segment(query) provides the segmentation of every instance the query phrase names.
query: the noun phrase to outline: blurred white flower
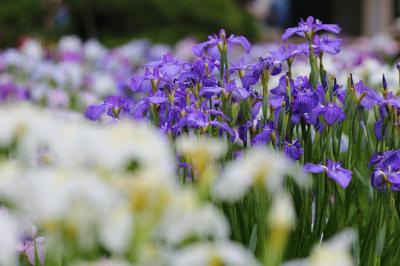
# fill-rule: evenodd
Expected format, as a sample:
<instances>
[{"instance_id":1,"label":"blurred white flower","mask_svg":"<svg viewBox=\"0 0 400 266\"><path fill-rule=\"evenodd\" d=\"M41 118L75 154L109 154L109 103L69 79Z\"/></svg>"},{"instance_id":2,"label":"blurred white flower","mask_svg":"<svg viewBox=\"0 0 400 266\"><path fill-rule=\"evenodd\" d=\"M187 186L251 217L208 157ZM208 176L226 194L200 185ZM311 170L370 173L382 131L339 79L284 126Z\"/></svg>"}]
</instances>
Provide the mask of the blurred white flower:
<instances>
[{"instance_id":1,"label":"blurred white flower","mask_svg":"<svg viewBox=\"0 0 400 266\"><path fill-rule=\"evenodd\" d=\"M83 49L84 58L87 60L91 61L95 61L100 59L104 57L106 55L107 51L107 50L98 40L94 39L91 39L86 42L85 43Z\"/></svg>"},{"instance_id":2,"label":"blurred white flower","mask_svg":"<svg viewBox=\"0 0 400 266\"><path fill-rule=\"evenodd\" d=\"M101 260L93 262L94 261L88 262L83 262L75 263L68 266L133 266L133 265L125 261L121 260L115 260L105 259L101 259Z\"/></svg>"},{"instance_id":3,"label":"blurred white flower","mask_svg":"<svg viewBox=\"0 0 400 266\"><path fill-rule=\"evenodd\" d=\"M43 58L44 54L44 52L41 44L38 40L30 38L24 41L20 49L21 49L22 52L30 58L35 60L39 60Z\"/></svg>"},{"instance_id":4,"label":"blurred white flower","mask_svg":"<svg viewBox=\"0 0 400 266\"><path fill-rule=\"evenodd\" d=\"M123 170L131 160L136 160L140 166L139 170L146 173L146 175L156 177L162 181L169 183L174 183L175 169L174 157L167 138L151 126L144 124L137 124L130 122L123 122L106 127L99 131L100 135L100 144L95 148L97 158L96 159L98 164L104 166L113 171L119 171Z\"/></svg>"},{"instance_id":5,"label":"blurred white flower","mask_svg":"<svg viewBox=\"0 0 400 266\"><path fill-rule=\"evenodd\" d=\"M237 200L243 197L253 185L262 185L269 191L273 193L282 190L283 181L285 176L288 175L292 176L300 185L306 185L309 180L302 169L293 162L282 155L274 151L259 147L256 147L245 152L245 154L241 158L229 163L223 171L221 177L216 180L213 193L216 198L231 201Z\"/></svg>"},{"instance_id":6,"label":"blurred white flower","mask_svg":"<svg viewBox=\"0 0 400 266\"><path fill-rule=\"evenodd\" d=\"M235 243L229 242L219 242L215 243L209 243L195 244L187 247L180 251L178 251L172 256L170 265L177 266L212 266L216 265L233 266L258 266L259 264L250 252L243 247Z\"/></svg>"},{"instance_id":7,"label":"blurred white flower","mask_svg":"<svg viewBox=\"0 0 400 266\"><path fill-rule=\"evenodd\" d=\"M98 73L93 73L91 76L91 81L89 86L90 90L91 90L100 96L105 96L110 95L116 91L116 85L114 80L111 75L101 72L96 72Z\"/></svg>"},{"instance_id":8,"label":"blurred white flower","mask_svg":"<svg viewBox=\"0 0 400 266\"><path fill-rule=\"evenodd\" d=\"M354 265L350 250L351 245L354 240L354 233L352 229L347 229L338 234L329 240L323 243L319 246L314 247L309 259L311 266L334 266L338 265L345 266L350 266Z\"/></svg>"},{"instance_id":9,"label":"blurred white flower","mask_svg":"<svg viewBox=\"0 0 400 266\"><path fill-rule=\"evenodd\" d=\"M47 102L49 107L53 108L60 107L67 107L69 103L69 96L65 90L61 89L54 89L56 90L52 90L48 91L47 98Z\"/></svg>"},{"instance_id":10,"label":"blurred white flower","mask_svg":"<svg viewBox=\"0 0 400 266\"><path fill-rule=\"evenodd\" d=\"M370 49L373 50L380 52L383 52L385 55L394 56L398 53L400 48L398 42L391 36L387 33L382 32L376 35L369 39L370 45Z\"/></svg>"},{"instance_id":11,"label":"blurred white flower","mask_svg":"<svg viewBox=\"0 0 400 266\"><path fill-rule=\"evenodd\" d=\"M172 51L171 47L168 46L163 44L158 44L150 47L149 58L156 59L160 58L164 55Z\"/></svg>"},{"instance_id":12,"label":"blurred white flower","mask_svg":"<svg viewBox=\"0 0 400 266\"><path fill-rule=\"evenodd\" d=\"M0 266L13 266L17 265L17 253L16 246L17 248L18 230L18 226L17 222L14 217L13 217L4 209L0 209Z\"/></svg>"},{"instance_id":13,"label":"blurred white flower","mask_svg":"<svg viewBox=\"0 0 400 266\"><path fill-rule=\"evenodd\" d=\"M28 163L44 163L61 166L71 169L78 168L99 167L113 173L124 171L131 161L138 161L140 173L152 176L171 184L175 182L175 166L174 157L167 138L151 126L144 124L135 124L127 122L123 122L99 128L82 118L61 118L54 114L47 113L29 105L19 105L0 108L0 122L5 126L0 129L1 145L9 145L14 139L19 138L17 149L19 158Z\"/></svg>"},{"instance_id":14,"label":"blurred white flower","mask_svg":"<svg viewBox=\"0 0 400 266\"><path fill-rule=\"evenodd\" d=\"M184 241L192 238L202 240L211 238L215 240L226 239L229 235L229 225L222 213L216 208L210 204L203 206L189 206L185 203L186 207L181 204L174 204L167 210L165 216L161 221L160 225L156 234L157 237L169 244L176 245L182 244ZM191 200L184 196L183 200Z\"/></svg>"},{"instance_id":15,"label":"blurred white flower","mask_svg":"<svg viewBox=\"0 0 400 266\"><path fill-rule=\"evenodd\" d=\"M9 49L8 49L1 54L1 62L2 66L6 67L10 67L23 68L23 67L25 60L25 56L17 50L12 48L11 48Z\"/></svg>"},{"instance_id":16,"label":"blurred white flower","mask_svg":"<svg viewBox=\"0 0 400 266\"><path fill-rule=\"evenodd\" d=\"M196 40L192 38L188 37L190 38L185 38L181 40L177 43L175 44L174 55L178 58L184 59L185 60L193 60L194 58L193 52L192 51L192 47L197 44Z\"/></svg>"},{"instance_id":17,"label":"blurred white flower","mask_svg":"<svg viewBox=\"0 0 400 266\"><path fill-rule=\"evenodd\" d=\"M210 162L221 157L225 154L227 150L227 146L225 142L221 140L217 139L210 138L205 136L189 136L185 135L180 137L176 141L176 146L178 153L184 155L194 167L197 170L201 173Z\"/></svg>"},{"instance_id":18,"label":"blurred white flower","mask_svg":"<svg viewBox=\"0 0 400 266\"><path fill-rule=\"evenodd\" d=\"M40 114L37 110L30 105L23 104L19 104L18 107L9 105L1 107L0 112L0 122L3 126L0 130L0 146L10 145L13 140L22 134L24 134L29 126L30 122L37 119Z\"/></svg>"},{"instance_id":19,"label":"blurred white flower","mask_svg":"<svg viewBox=\"0 0 400 266\"><path fill-rule=\"evenodd\" d=\"M365 80L366 84L374 86L377 89L382 87L382 77L384 73L388 85L393 91L397 91L398 83L398 73L397 69L381 62L375 58L371 57L365 59L361 64L352 68L353 77L355 81L360 80Z\"/></svg>"},{"instance_id":20,"label":"blurred white flower","mask_svg":"<svg viewBox=\"0 0 400 266\"><path fill-rule=\"evenodd\" d=\"M313 249L308 259L303 259L290 261L283 264L283 266L345 266L351 266L355 265L351 254L350 249L355 237L353 229L347 229L338 234L327 241L321 244L317 244Z\"/></svg>"},{"instance_id":21,"label":"blurred white flower","mask_svg":"<svg viewBox=\"0 0 400 266\"><path fill-rule=\"evenodd\" d=\"M302 60L298 60L295 65L294 63L292 67L292 72L294 76L307 76L310 72L310 67L307 61Z\"/></svg>"},{"instance_id":22,"label":"blurred white flower","mask_svg":"<svg viewBox=\"0 0 400 266\"><path fill-rule=\"evenodd\" d=\"M70 61L66 61L64 62L60 62L55 69L57 75L55 76L55 80L57 80L61 86L62 86L67 90L78 91L82 85L83 83L83 74L84 74L82 65L76 62Z\"/></svg>"},{"instance_id":23,"label":"blurred white flower","mask_svg":"<svg viewBox=\"0 0 400 266\"><path fill-rule=\"evenodd\" d=\"M121 205L124 203L117 203L104 217L100 218L99 224L99 230L100 240L104 246L114 254L122 255L127 249L130 241L132 237L133 229L133 214L127 206Z\"/></svg>"},{"instance_id":24,"label":"blurred white flower","mask_svg":"<svg viewBox=\"0 0 400 266\"><path fill-rule=\"evenodd\" d=\"M130 62L129 63L137 65L141 63L145 60L144 55L146 55L150 46L147 40L136 40L128 43L114 50L116 54L128 60Z\"/></svg>"},{"instance_id":25,"label":"blurred white flower","mask_svg":"<svg viewBox=\"0 0 400 266\"><path fill-rule=\"evenodd\" d=\"M26 213L43 221L48 221L57 220L61 218L65 215L69 208L74 208L76 203L82 204L86 204L91 213L98 216L108 209L106 207L112 205L110 188L91 173L78 171L74 172L50 168L48 169L31 170L24 172L20 172L20 176L11 180L10 178L7 183L3 181L3 185L0 189L0 194L5 196Z\"/></svg>"},{"instance_id":26,"label":"blurred white flower","mask_svg":"<svg viewBox=\"0 0 400 266\"><path fill-rule=\"evenodd\" d=\"M268 220L269 225L274 228L284 228L288 230L292 229L295 225L296 219L296 215L292 199L287 193L282 191L282 192L276 194L273 200L271 208L269 211Z\"/></svg>"},{"instance_id":27,"label":"blurred white flower","mask_svg":"<svg viewBox=\"0 0 400 266\"><path fill-rule=\"evenodd\" d=\"M82 43L80 39L76 36L71 36L65 36L60 39L58 45L58 50L60 53L69 52L73 52L80 53L82 49Z\"/></svg>"}]
</instances>

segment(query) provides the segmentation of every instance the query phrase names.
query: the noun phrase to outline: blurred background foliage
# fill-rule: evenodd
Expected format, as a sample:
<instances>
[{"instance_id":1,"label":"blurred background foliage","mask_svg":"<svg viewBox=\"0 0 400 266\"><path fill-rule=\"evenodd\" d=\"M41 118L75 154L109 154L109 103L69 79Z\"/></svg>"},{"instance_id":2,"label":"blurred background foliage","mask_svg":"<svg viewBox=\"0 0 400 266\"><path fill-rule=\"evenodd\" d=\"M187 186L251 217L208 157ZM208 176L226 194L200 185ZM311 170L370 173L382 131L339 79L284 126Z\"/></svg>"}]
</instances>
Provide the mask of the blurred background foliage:
<instances>
[{"instance_id":1,"label":"blurred background foliage","mask_svg":"<svg viewBox=\"0 0 400 266\"><path fill-rule=\"evenodd\" d=\"M45 15L46 11L40 0L16 0L14 1L0 0L0 45L2 46L15 44L15 43L22 34L39 34L42 27L42 19Z\"/></svg>"},{"instance_id":2,"label":"blurred background foliage","mask_svg":"<svg viewBox=\"0 0 400 266\"><path fill-rule=\"evenodd\" d=\"M251 40L257 40L259 33L255 19L244 10L245 1L222 0L94 0L0 0L0 46L4 47L17 44L25 36L36 36L49 40L55 40L62 35L69 34L76 34L84 39L95 37L111 46L123 43L133 38L147 38L155 42L173 43L188 35L201 39L205 39L209 33L216 32L222 27L228 31L246 35Z\"/></svg>"},{"instance_id":3,"label":"blurred background foliage","mask_svg":"<svg viewBox=\"0 0 400 266\"><path fill-rule=\"evenodd\" d=\"M388 30L394 22L395 17L400 14L400 0L306 0L153 0L0 0L0 47L8 47L17 45L26 37L38 37L43 41L54 43L61 36L69 34L77 35L83 39L96 38L109 46L116 46L135 38L145 38L157 43L173 43L189 35L203 41L211 33L217 33L221 27L229 32L246 36L252 42L269 39L278 39L281 32L286 27L296 25L300 19L312 15L327 23L336 23L340 24L345 35L356 36L363 34L373 35ZM400 36L400 19L395 33Z\"/></svg>"}]
</instances>

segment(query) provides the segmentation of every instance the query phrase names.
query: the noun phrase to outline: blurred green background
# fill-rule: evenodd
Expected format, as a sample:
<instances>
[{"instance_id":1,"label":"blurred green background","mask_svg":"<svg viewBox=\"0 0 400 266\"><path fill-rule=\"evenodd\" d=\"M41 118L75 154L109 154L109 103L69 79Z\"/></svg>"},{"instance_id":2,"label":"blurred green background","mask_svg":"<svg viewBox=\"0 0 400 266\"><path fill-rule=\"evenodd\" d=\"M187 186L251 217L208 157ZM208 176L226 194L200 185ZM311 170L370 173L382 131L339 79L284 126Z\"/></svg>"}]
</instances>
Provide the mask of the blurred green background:
<instances>
[{"instance_id":1,"label":"blurred green background","mask_svg":"<svg viewBox=\"0 0 400 266\"><path fill-rule=\"evenodd\" d=\"M84 39L96 38L110 46L118 45L134 38L147 38L154 42L173 43L185 37L190 36L203 40L210 34L217 32L220 28L224 28L229 32L244 35L253 42L279 35L283 28L297 24L300 19L312 15L328 23L338 23L346 35L374 34L385 31L400 13L400 0L289 0L0 0L0 47L15 46L26 36L31 37L39 37L43 40L54 42L62 35L71 34L77 35ZM400 25L398 29L400 35Z\"/></svg>"},{"instance_id":2,"label":"blurred green background","mask_svg":"<svg viewBox=\"0 0 400 266\"><path fill-rule=\"evenodd\" d=\"M111 0L0 0L0 46L3 47L17 44L25 36L35 36L49 40L55 40L64 34L76 34L84 39L94 37L112 46L120 44L134 38L147 38L155 42L173 43L188 35L203 39L211 33L216 32L222 27L229 31L248 36L252 40L257 40L259 32L254 19L244 8L246 1L222 0Z\"/></svg>"}]
</instances>

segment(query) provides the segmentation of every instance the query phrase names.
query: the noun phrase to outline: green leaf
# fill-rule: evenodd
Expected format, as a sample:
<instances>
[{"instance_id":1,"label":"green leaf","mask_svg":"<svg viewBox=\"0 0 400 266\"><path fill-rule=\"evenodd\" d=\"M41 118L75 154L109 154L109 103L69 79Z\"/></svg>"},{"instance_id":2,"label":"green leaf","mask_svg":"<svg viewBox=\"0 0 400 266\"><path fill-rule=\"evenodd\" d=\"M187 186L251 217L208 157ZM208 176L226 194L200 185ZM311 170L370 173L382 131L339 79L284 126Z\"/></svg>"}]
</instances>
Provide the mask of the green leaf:
<instances>
[{"instance_id":1,"label":"green leaf","mask_svg":"<svg viewBox=\"0 0 400 266\"><path fill-rule=\"evenodd\" d=\"M376 252L378 256L382 255L383 249L384 251L386 237L386 233L387 227L385 223L382 228L380 230L378 234L377 240L376 243Z\"/></svg>"},{"instance_id":2,"label":"green leaf","mask_svg":"<svg viewBox=\"0 0 400 266\"><path fill-rule=\"evenodd\" d=\"M250 238L248 247L251 252L254 253L255 253L257 246L257 242L258 238L257 233L257 224L254 224L252 230Z\"/></svg>"}]
</instances>

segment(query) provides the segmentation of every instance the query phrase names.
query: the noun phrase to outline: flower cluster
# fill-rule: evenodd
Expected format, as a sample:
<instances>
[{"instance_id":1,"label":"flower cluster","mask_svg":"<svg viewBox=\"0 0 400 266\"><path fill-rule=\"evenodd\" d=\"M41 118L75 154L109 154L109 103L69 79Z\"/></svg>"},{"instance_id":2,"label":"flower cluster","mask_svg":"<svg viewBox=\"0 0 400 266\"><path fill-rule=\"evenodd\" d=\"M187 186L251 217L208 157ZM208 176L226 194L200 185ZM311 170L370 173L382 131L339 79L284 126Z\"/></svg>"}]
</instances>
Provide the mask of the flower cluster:
<instances>
[{"instance_id":1,"label":"flower cluster","mask_svg":"<svg viewBox=\"0 0 400 266\"><path fill-rule=\"evenodd\" d=\"M306 22L302 21L298 27L287 30L281 39L286 40L295 33L306 38L306 42L298 44L284 44L277 50L272 50L268 56L261 57L255 62L246 63L246 56L234 56L231 52L235 47L249 53L251 46L244 36L227 35L223 29L218 35L210 36L208 41L193 46L193 54L199 58L192 62L181 60L168 53L158 60L146 64L144 73L131 79L132 94L124 96L118 95L106 97L103 104L88 106L85 115L92 120L100 120L105 114L113 120L120 120L125 118L137 120L149 120L167 134L173 138L185 133L203 134L216 137L226 137L229 141L242 147L264 145L270 145L284 152L289 159L296 160L302 159L306 142L311 128L320 134L325 134L340 127L346 117L344 110L345 99L349 92L341 88L334 79L329 80L328 74L324 68L322 58L323 53L336 54L340 49L340 40L317 35L322 30L338 34L341 29L335 25L323 24L309 16ZM293 62L298 57L309 58L312 67L310 75L293 77L291 70ZM355 87L358 94L368 93L362 104L370 108L377 100L373 91L360 83ZM277 86L269 90L269 79L282 73ZM306 129L300 134L296 134L299 128Z\"/></svg>"},{"instance_id":2,"label":"flower cluster","mask_svg":"<svg viewBox=\"0 0 400 266\"><path fill-rule=\"evenodd\" d=\"M54 49L45 46L35 39L26 39L19 49L8 49L0 53L0 101L30 100L36 103L54 108L70 109L69 108L81 110L88 105L107 95L127 89L129 85L129 77L137 71L139 65L147 61L155 58L172 49L166 46L151 46L147 41L134 41L110 50L96 40L90 40L84 43L78 38L74 36L66 36L61 39Z\"/></svg>"},{"instance_id":3,"label":"flower cluster","mask_svg":"<svg viewBox=\"0 0 400 266\"><path fill-rule=\"evenodd\" d=\"M229 240L229 224L219 209L209 202L201 201L194 192L179 185L176 178L172 152L165 137L146 125L119 124L100 129L90 124L74 114L51 114L28 105L13 106L0 109L0 121L4 126L1 132L1 148L10 153L2 154L0 189L0 231L3 236L0 241L1 252L0 265L16 265L18 253L33 265L54 265L60 258L68 264L83 259L99 259L106 254L111 258L151 265L165 261L174 265L185 265L188 258L192 261L215 259L232 266L232 253L241 262L235 265L257 265L256 259L243 247ZM191 238L194 245L184 245ZM152 251L146 250L152 245Z\"/></svg>"},{"instance_id":4,"label":"flower cluster","mask_svg":"<svg viewBox=\"0 0 400 266\"><path fill-rule=\"evenodd\" d=\"M195 60L182 60L170 53L145 65L142 72L132 76L129 93L107 96L102 104L88 106L85 115L91 120L109 123L128 119L150 122L177 144L178 173L181 183L197 186L202 195L220 201L231 222L237 225L232 227L232 238L251 243L256 229L265 241L263 252L257 244L253 249L255 253L270 258L264 265L280 265L288 238L288 233L295 228L288 217L301 216L302 232L296 230L293 239L301 239L299 245L309 245L305 239L306 235L313 239L321 239L342 228L358 215L358 210L363 210L374 218L353 222L359 231L362 245L361 263L367 264L388 258L367 254L378 254L378 232L383 228L386 215L384 204L400 215L400 210L389 200L383 199L388 194L394 197L399 189L399 174L400 104L398 70L386 68L386 77L380 70L379 56L363 54L357 57L344 45L344 55L339 55L344 41L335 37L341 32L338 25L324 23L310 16L295 27L287 29L282 36L282 43L263 50L253 46L242 36L229 35L223 30L191 48ZM321 265L326 252L322 248L304 263ZM296 212L279 212L279 208L287 209L287 190L295 198ZM201 145L184 145L180 135L198 136ZM339 259L344 265L353 265L349 254L344 251ZM258 212L265 212L275 217L283 217L279 226L273 218L260 218ZM266 204L256 205L259 211L253 211L254 205L265 193L273 196L265 198ZM207 144L206 138L218 138L225 145ZM268 224L270 231L261 230L257 219ZM313 173L312 186L302 171ZM222 171L213 163L218 160L223 162ZM363 235L364 231L373 234L369 240ZM305 183L311 186L303 192ZM372 188L367 185L370 175ZM394 194L382 193L385 189ZM296 34L296 42L290 42ZM281 205L276 207L278 197ZM374 207L369 207L372 198ZM372 212L375 207L379 212Z\"/></svg>"},{"instance_id":5,"label":"flower cluster","mask_svg":"<svg viewBox=\"0 0 400 266\"><path fill-rule=\"evenodd\" d=\"M238 163L232 162L227 167L221 167L216 160L226 153L226 145L219 140L192 136L180 137L177 141L177 150L190 161L196 159L197 170L207 182L213 198L206 200L200 196L204 191L200 186L199 194L194 190L180 184L176 178L172 152L168 140L156 130L145 124L118 123L100 129L72 113L53 113L28 105L0 107L0 122L6 126L1 129L0 203L0 226L2 255L0 259L0 265L18 265L17 260L34 265L53 265L61 260L70 265L185 265L226 265L257 266L261 264L250 250L230 239L231 223L213 201L227 200L232 203L245 197L245 191L260 185L260 196L270 194L266 199L272 199L271 207L265 209L268 213L268 220L258 221L273 228L279 228L279 234L270 236L271 240L285 239L296 223L296 215L291 196L284 189L285 175L292 175L299 184L307 183L306 176L289 160L274 152L260 149L249 150ZM220 170L221 178L215 178Z\"/></svg>"}]
</instances>

